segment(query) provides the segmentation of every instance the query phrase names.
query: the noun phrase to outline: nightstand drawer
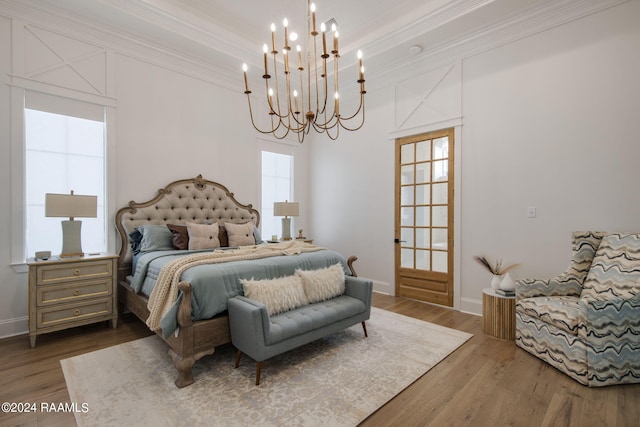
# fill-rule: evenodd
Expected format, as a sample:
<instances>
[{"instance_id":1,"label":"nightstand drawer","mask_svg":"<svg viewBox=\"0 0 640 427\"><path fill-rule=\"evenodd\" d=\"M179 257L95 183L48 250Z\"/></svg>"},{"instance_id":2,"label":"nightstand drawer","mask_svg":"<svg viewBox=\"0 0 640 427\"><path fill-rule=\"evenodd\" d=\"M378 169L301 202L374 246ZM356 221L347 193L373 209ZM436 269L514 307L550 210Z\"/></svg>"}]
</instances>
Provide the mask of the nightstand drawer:
<instances>
[{"instance_id":1,"label":"nightstand drawer","mask_svg":"<svg viewBox=\"0 0 640 427\"><path fill-rule=\"evenodd\" d=\"M85 279L103 277L112 277L112 262L109 260L102 260L100 261L69 263L62 263L40 266L37 271L37 285L54 284L52 283L67 282L73 280Z\"/></svg>"},{"instance_id":2,"label":"nightstand drawer","mask_svg":"<svg viewBox=\"0 0 640 427\"><path fill-rule=\"evenodd\" d=\"M52 327L60 324L78 322L97 317L109 316L112 312L112 298L105 298L96 300L89 300L83 303L78 303L70 305L64 305L40 309L37 313L37 328L43 328Z\"/></svg>"},{"instance_id":3,"label":"nightstand drawer","mask_svg":"<svg viewBox=\"0 0 640 427\"><path fill-rule=\"evenodd\" d=\"M107 297L111 295L113 286L110 278L101 279L86 281L56 285L38 286L36 293L36 302L37 306L44 306L61 303L80 301L88 298Z\"/></svg>"}]
</instances>

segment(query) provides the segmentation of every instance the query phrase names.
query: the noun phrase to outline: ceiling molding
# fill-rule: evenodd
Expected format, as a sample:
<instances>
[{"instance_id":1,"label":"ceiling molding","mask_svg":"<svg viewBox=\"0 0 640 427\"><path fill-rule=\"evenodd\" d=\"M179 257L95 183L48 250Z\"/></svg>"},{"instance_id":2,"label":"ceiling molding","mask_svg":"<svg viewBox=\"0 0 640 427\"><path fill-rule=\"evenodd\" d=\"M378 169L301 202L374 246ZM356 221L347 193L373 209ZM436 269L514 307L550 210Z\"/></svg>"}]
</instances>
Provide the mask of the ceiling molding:
<instances>
[{"instance_id":1,"label":"ceiling molding","mask_svg":"<svg viewBox=\"0 0 640 427\"><path fill-rule=\"evenodd\" d=\"M203 58L185 54L149 40L129 34L115 27L106 24L89 21L79 16L55 8L51 8L44 4L34 7L24 3L7 0L0 0L0 14L10 18L20 20L62 35L79 38L103 47L120 55L178 72L200 80L227 88L236 89L240 78L238 77L239 69L230 69L224 66L225 60L209 62L203 61Z\"/></svg>"},{"instance_id":2,"label":"ceiling molding","mask_svg":"<svg viewBox=\"0 0 640 427\"><path fill-rule=\"evenodd\" d=\"M428 48L424 49L420 55L413 57L406 56L406 61L386 59L382 65L377 63L368 68L369 80L374 79L378 81L391 79L396 82L416 74L417 69L422 73L438 68L442 66L548 30L575 20L624 3L630 0L553 0L547 2L544 8L530 8L508 16L498 21L492 22L482 27Z\"/></svg>"},{"instance_id":3,"label":"ceiling molding","mask_svg":"<svg viewBox=\"0 0 640 427\"><path fill-rule=\"evenodd\" d=\"M126 56L145 61L236 91L241 89L240 63L246 62L253 67L260 67L261 55L246 39L188 11L180 10L175 3L167 0L101 0L95 2L95 8L106 8L112 17L122 13L128 20L126 29L109 22L92 21L72 11L56 7L51 3L30 0L20 1L0 0L0 14L30 22L62 34L79 36ZM387 31L384 27L370 33L365 40L370 40L361 47L365 53L368 90L386 86L403 79L538 33L574 20L629 1L625 0L542 0L525 4L512 13L501 16L469 30L456 33L439 42L429 38L439 29L458 20L470 20L484 8L499 7L513 0L453 0L397 30ZM412 57L408 52L408 45L425 40L423 52ZM355 70L355 61L341 60L340 72L343 76ZM346 80L340 84L343 90L350 90L357 85ZM153 36L158 34L171 37L171 45ZM348 57L351 45L345 44L343 58ZM66 5L83 0L65 0ZM261 78L256 78L250 84L260 84Z\"/></svg>"}]
</instances>

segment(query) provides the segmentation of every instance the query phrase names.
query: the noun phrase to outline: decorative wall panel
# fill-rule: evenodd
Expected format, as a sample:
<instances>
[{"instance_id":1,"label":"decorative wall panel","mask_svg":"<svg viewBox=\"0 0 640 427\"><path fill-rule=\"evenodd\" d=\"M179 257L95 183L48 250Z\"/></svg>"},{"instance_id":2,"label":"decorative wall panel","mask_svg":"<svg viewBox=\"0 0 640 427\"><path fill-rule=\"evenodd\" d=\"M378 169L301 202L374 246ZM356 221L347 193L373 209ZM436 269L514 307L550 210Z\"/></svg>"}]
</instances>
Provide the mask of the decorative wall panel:
<instances>
[{"instance_id":1,"label":"decorative wall panel","mask_svg":"<svg viewBox=\"0 0 640 427\"><path fill-rule=\"evenodd\" d=\"M420 75L395 84L395 119L394 126L397 131L419 128L460 118L462 114L461 102L462 90L462 64L458 62Z\"/></svg>"},{"instance_id":2,"label":"decorative wall panel","mask_svg":"<svg viewBox=\"0 0 640 427\"><path fill-rule=\"evenodd\" d=\"M24 24L14 21L17 28L14 29L14 59L13 66L14 76L33 82L41 83L93 95L104 96L111 96L108 83L109 57L107 50L103 47L71 36L64 35L30 24Z\"/></svg>"}]
</instances>

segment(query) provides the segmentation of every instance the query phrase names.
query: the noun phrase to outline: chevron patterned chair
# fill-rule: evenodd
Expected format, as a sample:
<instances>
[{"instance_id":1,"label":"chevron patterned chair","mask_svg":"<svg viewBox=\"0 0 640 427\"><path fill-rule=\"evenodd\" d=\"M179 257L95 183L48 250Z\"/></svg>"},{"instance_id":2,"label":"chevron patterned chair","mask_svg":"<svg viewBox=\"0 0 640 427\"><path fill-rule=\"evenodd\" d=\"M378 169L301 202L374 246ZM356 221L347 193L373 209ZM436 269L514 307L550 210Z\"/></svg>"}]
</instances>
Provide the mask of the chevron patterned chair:
<instances>
[{"instance_id":1,"label":"chevron patterned chair","mask_svg":"<svg viewBox=\"0 0 640 427\"><path fill-rule=\"evenodd\" d=\"M573 255L570 267L562 274L550 280L525 279L516 281L516 345L543 360L580 383L592 387L631 383L640 383L640 234L607 233L599 232L574 232L573 237Z\"/></svg>"}]
</instances>

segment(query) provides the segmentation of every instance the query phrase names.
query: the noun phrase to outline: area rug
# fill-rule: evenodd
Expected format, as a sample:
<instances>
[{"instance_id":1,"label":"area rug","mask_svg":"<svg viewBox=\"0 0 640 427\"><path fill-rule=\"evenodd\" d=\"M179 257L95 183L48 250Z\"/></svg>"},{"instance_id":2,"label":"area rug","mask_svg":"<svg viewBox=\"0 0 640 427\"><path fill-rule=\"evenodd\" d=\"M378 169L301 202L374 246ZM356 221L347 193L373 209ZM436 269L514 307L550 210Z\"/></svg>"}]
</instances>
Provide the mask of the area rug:
<instances>
[{"instance_id":1,"label":"area rug","mask_svg":"<svg viewBox=\"0 0 640 427\"><path fill-rule=\"evenodd\" d=\"M176 371L167 352L168 346L156 335L63 360L61 364L72 403L88 410L74 413L78 426L267 426L355 426L420 377L473 335L379 309L373 308L371 318L367 323L368 338L364 337L361 324L263 362L261 385L255 387L255 362L244 355L239 369L233 369L236 352L231 345L221 346L213 355L204 357L194 365L195 383L182 389L174 386Z\"/></svg>"}]
</instances>

